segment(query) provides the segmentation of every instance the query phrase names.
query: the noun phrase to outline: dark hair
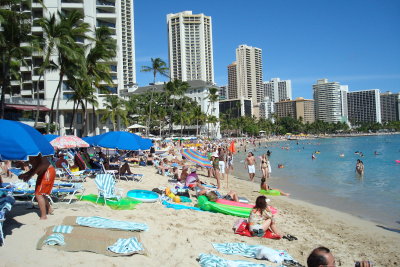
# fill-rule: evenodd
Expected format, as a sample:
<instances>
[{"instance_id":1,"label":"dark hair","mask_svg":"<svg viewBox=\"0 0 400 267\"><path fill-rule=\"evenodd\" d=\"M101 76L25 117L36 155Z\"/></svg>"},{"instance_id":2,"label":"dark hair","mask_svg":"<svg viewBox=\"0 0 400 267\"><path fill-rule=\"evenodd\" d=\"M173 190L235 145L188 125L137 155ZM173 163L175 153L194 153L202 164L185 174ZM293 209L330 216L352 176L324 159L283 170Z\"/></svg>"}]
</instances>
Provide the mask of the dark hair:
<instances>
[{"instance_id":1,"label":"dark hair","mask_svg":"<svg viewBox=\"0 0 400 267\"><path fill-rule=\"evenodd\" d=\"M330 251L328 248L321 246L322 247L315 248L308 257L307 260L307 266L310 267L317 267L321 265L326 265L328 264L327 260L324 256L324 254L330 253Z\"/></svg>"},{"instance_id":2,"label":"dark hair","mask_svg":"<svg viewBox=\"0 0 400 267\"><path fill-rule=\"evenodd\" d=\"M261 196L257 197L255 204L254 209L258 209L261 213L265 210L267 206L266 197L264 196Z\"/></svg>"}]
</instances>

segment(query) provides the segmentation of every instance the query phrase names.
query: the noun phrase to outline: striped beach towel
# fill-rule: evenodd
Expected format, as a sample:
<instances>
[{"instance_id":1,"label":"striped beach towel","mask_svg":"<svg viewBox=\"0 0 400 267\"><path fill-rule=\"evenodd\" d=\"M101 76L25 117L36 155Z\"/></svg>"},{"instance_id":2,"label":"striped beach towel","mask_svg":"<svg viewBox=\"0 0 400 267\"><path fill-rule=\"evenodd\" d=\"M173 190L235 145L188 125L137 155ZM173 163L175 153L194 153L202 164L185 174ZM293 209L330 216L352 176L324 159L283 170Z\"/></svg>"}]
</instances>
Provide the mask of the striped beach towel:
<instances>
[{"instance_id":1,"label":"striped beach towel","mask_svg":"<svg viewBox=\"0 0 400 267\"><path fill-rule=\"evenodd\" d=\"M264 246L256 245L249 245L245 243L212 243L213 247L218 251L224 254L229 255L239 255L251 258L256 258L258 253L260 252L260 250L264 249L273 250ZM286 251L282 250L274 250L279 256L282 260L283 261L294 261L294 260Z\"/></svg>"},{"instance_id":2,"label":"striped beach towel","mask_svg":"<svg viewBox=\"0 0 400 267\"><path fill-rule=\"evenodd\" d=\"M248 261L234 260L227 260L212 254L200 254L199 258L199 262L200 266L205 267L257 267L266 267L266 265L265 264L261 264L253 263Z\"/></svg>"},{"instance_id":3,"label":"striped beach towel","mask_svg":"<svg viewBox=\"0 0 400 267\"><path fill-rule=\"evenodd\" d=\"M58 245L62 246L65 245L64 237L63 235L59 233L54 233L56 234L49 235L44 241L45 244L55 246L53 245Z\"/></svg>"},{"instance_id":4,"label":"striped beach towel","mask_svg":"<svg viewBox=\"0 0 400 267\"><path fill-rule=\"evenodd\" d=\"M141 243L139 243L136 237L131 237L133 238L124 239L122 238L118 239L116 243L111 246L110 245L107 249L115 253L120 254L131 254L144 249Z\"/></svg>"},{"instance_id":5,"label":"striped beach towel","mask_svg":"<svg viewBox=\"0 0 400 267\"><path fill-rule=\"evenodd\" d=\"M96 228L109 229L125 230L130 231L147 231L148 229L148 225L139 223L122 221L113 220L101 217L94 216L92 217L77 217L76 222L78 224L84 226Z\"/></svg>"},{"instance_id":6,"label":"striped beach towel","mask_svg":"<svg viewBox=\"0 0 400 267\"><path fill-rule=\"evenodd\" d=\"M57 225L59 226L54 226L53 231L53 233L55 233L70 234L72 232L73 228L73 226L65 225Z\"/></svg>"}]
</instances>

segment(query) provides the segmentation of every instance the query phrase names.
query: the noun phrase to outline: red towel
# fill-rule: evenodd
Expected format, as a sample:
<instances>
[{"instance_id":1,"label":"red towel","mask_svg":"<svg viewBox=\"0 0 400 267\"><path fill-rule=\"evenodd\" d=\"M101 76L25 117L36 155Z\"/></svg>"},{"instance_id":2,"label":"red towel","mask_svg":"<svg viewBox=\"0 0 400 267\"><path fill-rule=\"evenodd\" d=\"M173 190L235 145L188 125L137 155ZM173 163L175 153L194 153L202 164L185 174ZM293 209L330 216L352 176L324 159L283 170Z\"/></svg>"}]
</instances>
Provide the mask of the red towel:
<instances>
[{"instance_id":1,"label":"red towel","mask_svg":"<svg viewBox=\"0 0 400 267\"><path fill-rule=\"evenodd\" d=\"M244 236L252 237L252 235L249 230L248 225L249 224L245 221L241 223L239 227L235 230L235 234L238 234ZM281 239L281 236L277 235L273 233L269 230L267 230L264 235L263 238L274 239Z\"/></svg>"}]
</instances>

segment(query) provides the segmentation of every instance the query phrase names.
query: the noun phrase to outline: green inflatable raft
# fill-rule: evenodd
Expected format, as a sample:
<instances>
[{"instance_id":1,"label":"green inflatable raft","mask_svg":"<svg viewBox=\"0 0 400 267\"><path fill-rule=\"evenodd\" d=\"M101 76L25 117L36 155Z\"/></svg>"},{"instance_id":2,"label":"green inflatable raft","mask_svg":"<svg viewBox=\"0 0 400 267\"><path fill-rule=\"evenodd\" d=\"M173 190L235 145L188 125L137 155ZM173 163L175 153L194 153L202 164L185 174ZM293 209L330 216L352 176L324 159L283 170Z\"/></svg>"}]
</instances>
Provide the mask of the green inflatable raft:
<instances>
[{"instance_id":1,"label":"green inflatable raft","mask_svg":"<svg viewBox=\"0 0 400 267\"><path fill-rule=\"evenodd\" d=\"M271 189L272 190L260 190L260 192L258 193L265 195L279 196L281 195L280 191L275 190Z\"/></svg>"},{"instance_id":2,"label":"green inflatable raft","mask_svg":"<svg viewBox=\"0 0 400 267\"><path fill-rule=\"evenodd\" d=\"M216 212L239 217L248 218L252 209L250 208L245 207L233 206L221 204L214 202L209 201L206 196L199 196L198 199L198 206L200 209L205 211Z\"/></svg>"}]
</instances>

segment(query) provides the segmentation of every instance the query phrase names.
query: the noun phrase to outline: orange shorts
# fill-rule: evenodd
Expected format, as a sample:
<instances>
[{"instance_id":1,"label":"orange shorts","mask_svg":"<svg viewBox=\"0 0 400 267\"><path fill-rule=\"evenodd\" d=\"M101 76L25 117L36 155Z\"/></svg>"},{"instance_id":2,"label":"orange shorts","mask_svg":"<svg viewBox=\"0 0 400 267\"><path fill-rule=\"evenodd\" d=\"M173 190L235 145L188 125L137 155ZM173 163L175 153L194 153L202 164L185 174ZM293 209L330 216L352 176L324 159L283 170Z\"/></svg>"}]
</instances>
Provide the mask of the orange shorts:
<instances>
[{"instance_id":1,"label":"orange shorts","mask_svg":"<svg viewBox=\"0 0 400 267\"><path fill-rule=\"evenodd\" d=\"M56 174L55 168L52 166L50 166L44 174L40 177L39 176L36 183L35 194L36 195L43 195L45 194L50 195L51 191L53 187Z\"/></svg>"}]
</instances>

